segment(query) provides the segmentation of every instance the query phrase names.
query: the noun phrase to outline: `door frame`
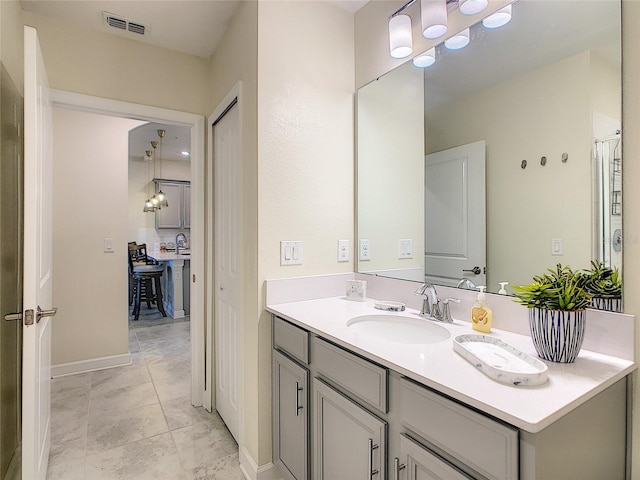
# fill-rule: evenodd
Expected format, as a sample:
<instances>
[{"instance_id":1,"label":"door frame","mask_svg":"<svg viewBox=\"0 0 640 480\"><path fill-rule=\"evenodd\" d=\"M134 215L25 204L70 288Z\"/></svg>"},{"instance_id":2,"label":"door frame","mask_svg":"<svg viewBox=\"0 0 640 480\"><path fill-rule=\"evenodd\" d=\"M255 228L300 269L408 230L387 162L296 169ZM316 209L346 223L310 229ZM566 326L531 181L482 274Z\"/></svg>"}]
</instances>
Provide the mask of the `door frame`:
<instances>
[{"instance_id":1,"label":"door frame","mask_svg":"<svg viewBox=\"0 0 640 480\"><path fill-rule=\"evenodd\" d=\"M214 170L213 166L214 152L212 125L218 118L222 116L236 98L239 111L240 158L243 158L242 140L243 136L242 89L242 81L237 81L208 117L206 125L207 133L207 158L209 165L207 169L207 184L211 186L207 191L207 205L213 205L215 197L214 186ZM211 288L212 294L207 297L206 320L207 337L206 342L206 363L207 367L206 376L205 399L204 407L210 411L215 404L215 340L214 336L215 328L215 289ZM238 442L241 446L244 432L244 345L241 339L238 343L238 372L240 376L238 383L238 433L239 437ZM207 285L215 285L214 248L215 233L214 228L214 208L207 208L207 234L206 257L209 261L211 268L207 269L207 276L206 281ZM241 322L239 334L240 339L244 338L243 331L243 322Z\"/></svg>"},{"instance_id":2,"label":"door frame","mask_svg":"<svg viewBox=\"0 0 640 480\"><path fill-rule=\"evenodd\" d=\"M204 351L205 337L204 307L205 303L205 211L205 173L204 138L205 116L162 108L52 89L51 92L53 107L70 109L111 116L136 119L153 122L191 127L191 211L192 219L190 231L191 243L191 268L192 282L191 291L190 335L191 357L191 404L200 407L205 399L205 355ZM194 277L197 281L193 282Z\"/></svg>"}]
</instances>

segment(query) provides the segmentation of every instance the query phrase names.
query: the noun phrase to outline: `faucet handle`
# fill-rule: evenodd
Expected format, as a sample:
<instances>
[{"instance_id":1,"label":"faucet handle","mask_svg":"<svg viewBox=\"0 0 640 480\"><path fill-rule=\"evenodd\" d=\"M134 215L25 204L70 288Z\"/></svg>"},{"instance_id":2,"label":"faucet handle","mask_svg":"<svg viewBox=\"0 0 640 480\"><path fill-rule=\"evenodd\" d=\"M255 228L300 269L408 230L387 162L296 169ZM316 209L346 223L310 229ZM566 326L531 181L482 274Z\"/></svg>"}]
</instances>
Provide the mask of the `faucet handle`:
<instances>
[{"instance_id":1,"label":"faucet handle","mask_svg":"<svg viewBox=\"0 0 640 480\"><path fill-rule=\"evenodd\" d=\"M441 301L443 306L442 315L442 320L443 322L452 323L452 319L450 311L449 302L452 301L456 303L460 303L460 299L448 297L442 300Z\"/></svg>"}]
</instances>

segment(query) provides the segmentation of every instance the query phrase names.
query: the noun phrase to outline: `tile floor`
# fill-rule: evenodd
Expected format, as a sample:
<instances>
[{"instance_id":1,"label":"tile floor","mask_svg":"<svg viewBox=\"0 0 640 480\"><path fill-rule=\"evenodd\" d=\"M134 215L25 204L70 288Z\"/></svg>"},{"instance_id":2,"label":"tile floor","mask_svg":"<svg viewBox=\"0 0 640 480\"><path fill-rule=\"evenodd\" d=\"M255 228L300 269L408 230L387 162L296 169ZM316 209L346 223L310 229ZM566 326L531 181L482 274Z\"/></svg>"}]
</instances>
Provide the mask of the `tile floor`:
<instances>
[{"instance_id":1,"label":"tile floor","mask_svg":"<svg viewBox=\"0 0 640 480\"><path fill-rule=\"evenodd\" d=\"M189 400L190 381L189 318L176 321L143 314L138 322L130 322L130 349L132 353L132 365L72 376L57 378L52 381L52 435L47 480L238 480L245 480L238 465L238 447L218 414L192 407Z\"/></svg>"}]
</instances>

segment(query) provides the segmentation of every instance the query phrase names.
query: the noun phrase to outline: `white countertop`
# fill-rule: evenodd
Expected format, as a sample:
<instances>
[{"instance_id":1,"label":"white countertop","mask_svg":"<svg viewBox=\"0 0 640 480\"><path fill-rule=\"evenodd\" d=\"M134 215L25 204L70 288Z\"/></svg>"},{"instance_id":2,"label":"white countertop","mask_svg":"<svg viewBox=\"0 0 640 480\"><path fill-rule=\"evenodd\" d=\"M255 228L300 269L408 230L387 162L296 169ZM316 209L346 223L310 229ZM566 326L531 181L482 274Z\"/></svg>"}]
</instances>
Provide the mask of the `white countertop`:
<instances>
[{"instance_id":1,"label":"white countertop","mask_svg":"<svg viewBox=\"0 0 640 480\"><path fill-rule=\"evenodd\" d=\"M445 341L429 344L406 344L394 343L354 332L347 327L347 321L356 316L372 314L378 315L391 314L419 319L417 310L407 308L406 312L383 312L373 308L373 298L363 302L348 301L344 296L266 305L266 310L332 341L451 397L531 433L537 433L564 415L635 370L635 362L582 349L574 364L547 362L549 382L537 387L512 386L499 383L489 378L453 350L453 337L460 334L474 333L469 322L456 320L451 324L437 323L451 331L451 337ZM491 334L528 354L538 358L529 336L494 329Z\"/></svg>"},{"instance_id":2,"label":"white countertop","mask_svg":"<svg viewBox=\"0 0 640 480\"><path fill-rule=\"evenodd\" d=\"M189 253L183 253L177 254L174 252L169 251L165 252L156 252L148 255L160 262L168 261L185 260L190 260L190 250L185 250Z\"/></svg>"}]
</instances>

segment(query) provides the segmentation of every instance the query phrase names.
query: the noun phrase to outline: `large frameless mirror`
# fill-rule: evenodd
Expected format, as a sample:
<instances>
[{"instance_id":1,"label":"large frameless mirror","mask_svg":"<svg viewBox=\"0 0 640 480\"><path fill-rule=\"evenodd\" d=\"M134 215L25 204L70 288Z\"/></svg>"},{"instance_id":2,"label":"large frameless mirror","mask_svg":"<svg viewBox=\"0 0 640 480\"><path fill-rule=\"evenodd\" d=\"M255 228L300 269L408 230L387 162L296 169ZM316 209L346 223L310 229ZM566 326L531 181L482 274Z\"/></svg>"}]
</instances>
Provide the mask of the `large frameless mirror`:
<instances>
[{"instance_id":1,"label":"large frameless mirror","mask_svg":"<svg viewBox=\"0 0 640 480\"><path fill-rule=\"evenodd\" d=\"M471 28L471 42L465 49L453 51L437 45L435 65L423 70L408 62L358 90L357 123L357 158L358 272L453 286L487 285L489 292L498 292L500 281L513 285L529 283L532 277L561 262L576 270L589 268L591 260L598 259L613 267L622 268L621 216L621 14L619 1L552 1L521 0L513 4L513 20L500 29L487 29L480 23Z\"/></svg>"}]
</instances>

